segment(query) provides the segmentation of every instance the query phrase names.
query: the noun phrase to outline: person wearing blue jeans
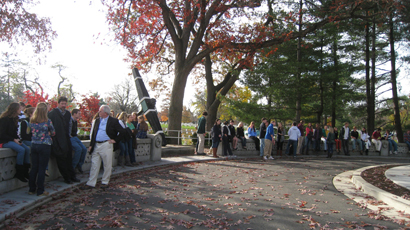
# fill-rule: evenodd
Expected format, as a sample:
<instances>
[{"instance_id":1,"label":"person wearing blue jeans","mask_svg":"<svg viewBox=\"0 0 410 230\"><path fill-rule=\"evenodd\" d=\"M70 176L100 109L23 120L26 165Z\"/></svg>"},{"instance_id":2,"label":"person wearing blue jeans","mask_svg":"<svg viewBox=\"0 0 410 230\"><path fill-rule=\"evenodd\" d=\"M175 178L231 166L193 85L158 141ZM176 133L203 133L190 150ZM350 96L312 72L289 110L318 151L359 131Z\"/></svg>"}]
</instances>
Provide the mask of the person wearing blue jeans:
<instances>
[{"instance_id":1,"label":"person wearing blue jeans","mask_svg":"<svg viewBox=\"0 0 410 230\"><path fill-rule=\"evenodd\" d=\"M125 132L125 134L120 142L119 141L120 153L118 159L118 165L123 166L121 167L128 166L132 167L133 165L131 164L129 152L130 152L129 147L129 143L131 136L127 133L129 132ZM124 112L123 112L118 116L119 123L125 130L127 127L126 123L128 118L127 119L127 114ZM131 143L131 149L132 147L132 141Z\"/></svg>"},{"instance_id":2,"label":"person wearing blue jeans","mask_svg":"<svg viewBox=\"0 0 410 230\"><path fill-rule=\"evenodd\" d=\"M55 135L54 127L50 119L47 118L47 105L44 103L39 103L36 108L31 120L30 125L32 132L32 138L31 157L32 167L30 172L29 185L29 194L35 194L35 193L39 196L46 196L50 194L45 191L44 187L45 175L45 171L48 164L51 151L51 145L52 141L51 136Z\"/></svg>"},{"instance_id":3,"label":"person wearing blue jeans","mask_svg":"<svg viewBox=\"0 0 410 230\"><path fill-rule=\"evenodd\" d=\"M72 166L74 170L78 169L78 172L83 173L82 166L84 163L87 151L87 149L80 140L77 135L78 131L78 120L81 116L81 113L79 109L73 109L71 113L72 113L72 124L71 137L70 139L74 153L72 161Z\"/></svg>"},{"instance_id":4,"label":"person wearing blue jeans","mask_svg":"<svg viewBox=\"0 0 410 230\"><path fill-rule=\"evenodd\" d=\"M362 142L356 127L355 125L353 128L353 131L351 131L351 137L353 144L352 151L355 151L356 149L356 143L358 144L360 151L361 155L363 152Z\"/></svg>"},{"instance_id":5,"label":"person wearing blue jeans","mask_svg":"<svg viewBox=\"0 0 410 230\"><path fill-rule=\"evenodd\" d=\"M10 148L17 152L16 163L16 172L15 177L23 182L27 182L25 175L28 175L29 168L26 166L30 164L30 150L21 140L18 135L18 116L21 112L19 103L11 103L7 108L5 112L0 115L0 144L3 144L3 148Z\"/></svg>"},{"instance_id":6,"label":"person wearing blue jeans","mask_svg":"<svg viewBox=\"0 0 410 230\"><path fill-rule=\"evenodd\" d=\"M386 130L386 134L384 136L387 141L388 139L389 145L389 154L393 154L393 150L395 155L396 153L397 155L398 148L397 144L393 139L393 134L389 131L391 130Z\"/></svg>"},{"instance_id":7,"label":"person wearing blue jeans","mask_svg":"<svg viewBox=\"0 0 410 230\"><path fill-rule=\"evenodd\" d=\"M300 131L297 127L297 123L295 122L293 122L293 124L291 128L290 128L288 132L289 140L288 138L288 143L285 154L288 156L290 155L289 152L291 144L293 147L293 157L296 157L297 147L298 139L301 135Z\"/></svg>"},{"instance_id":8,"label":"person wearing blue jeans","mask_svg":"<svg viewBox=\"0 0 410 230\"><path fill-rule=\"evenodd\" d=\"M409 151L410 149L410 130L406 130L408 131L404 134L404 142L408 145Z\"/></svg>"},{"instance_id":9,"label":"person wearing blue jeans","mask_svg":"<svg viewBox=\"0 0 410 230\"><path fill-rule=\"evenodd\" d=\"M267 128L269 124L268 120L264 117L262 118L262 122L260 126L260 133L259 137L260 143L260 155L261 157L264 156L265 139Z\"/></svg>"}]
</instances>

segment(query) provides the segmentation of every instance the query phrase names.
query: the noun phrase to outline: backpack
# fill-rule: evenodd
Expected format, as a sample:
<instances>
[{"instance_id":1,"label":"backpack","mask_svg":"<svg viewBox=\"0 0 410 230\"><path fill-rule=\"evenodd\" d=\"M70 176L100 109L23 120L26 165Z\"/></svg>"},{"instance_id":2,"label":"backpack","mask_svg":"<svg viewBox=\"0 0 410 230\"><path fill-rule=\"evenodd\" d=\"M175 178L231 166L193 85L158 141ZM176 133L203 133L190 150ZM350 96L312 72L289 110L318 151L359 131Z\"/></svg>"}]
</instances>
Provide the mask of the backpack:
<instances>
[{"instance_id":1,"label":"backpack","mask_svg":"<svg viewBox=\"0 0 410 230\"><path fill-rule=\"evenodd\" d=\"M214 132L213 127L210 132L210 137L213 138L214 136Z\"/></svg>"}]
</instances>

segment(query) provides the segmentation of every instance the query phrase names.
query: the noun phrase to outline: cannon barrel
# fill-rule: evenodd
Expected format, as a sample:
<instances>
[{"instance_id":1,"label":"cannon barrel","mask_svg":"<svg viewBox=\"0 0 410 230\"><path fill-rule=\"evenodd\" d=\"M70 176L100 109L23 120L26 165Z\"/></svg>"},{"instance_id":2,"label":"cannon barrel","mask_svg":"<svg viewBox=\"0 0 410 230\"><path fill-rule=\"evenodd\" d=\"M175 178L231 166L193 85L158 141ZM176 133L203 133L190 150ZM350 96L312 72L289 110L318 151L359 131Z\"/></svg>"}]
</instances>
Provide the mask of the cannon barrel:
<instances>
[{"instance_id":1,"label":"cannon barrel","mask_svg":"<svg viewBox=\"0 0 410 230\"><path fill-rule=\"evenodd\" d=\"M140 113L144 114L151 126L154 132L155 133L159 133L162 137L162 146L166 146L166 139L159 121L157 112L156 107L156 99L150 97L140 74L137 68L135 68L132 70L136 87L138 94L140 104L142 109Z\"/></svg>"}]
</instances>

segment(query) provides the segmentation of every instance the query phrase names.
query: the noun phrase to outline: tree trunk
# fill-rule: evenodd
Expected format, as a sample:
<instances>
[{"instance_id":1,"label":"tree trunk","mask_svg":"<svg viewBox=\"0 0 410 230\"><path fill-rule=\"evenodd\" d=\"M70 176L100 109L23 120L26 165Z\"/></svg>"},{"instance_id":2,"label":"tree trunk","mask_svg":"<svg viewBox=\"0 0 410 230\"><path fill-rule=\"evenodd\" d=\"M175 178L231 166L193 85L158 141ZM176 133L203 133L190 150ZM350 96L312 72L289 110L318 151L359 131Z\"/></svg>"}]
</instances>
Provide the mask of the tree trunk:
<instances>
[{"instance_id":1,"label":"tree trunk","mask_svg":"<svg viewBox=\"0 0 410 230\"><path fill-rule=\"evenodd\" d=\"M369 133L374 131L375 127L375 103L376 99L375 96L376 88L375 90L376 84L376 26L375 19L373 18L372 39L372 52L371 65L372 63L371 70L371 80L370 95L371 93L370 102L370 113L368 118L371 122L369 127L370 131Z\"/></svg>"},{"instance_id":2,"label":"tree trunk","mask_svg":"<svg viewBox=\"0 0 410 230\"><path fill-rule=\"evenodd\" d=\"M301 44L302 40L301 36L298 37L297 50L297 60L298 64L297 77L297 82L300 83L301 79L301 65L302 61L301 54ZM301 90L297 90L296 95L296 120L298 123L301 119L301 101L302 97ZM302 28L302 12L303 4L302 0L300 0L300 4L299 13L300 11L299 20L299 33L301 32Z\"/></svg>"},{"instance_id":3,"label":"tree trunk","mask_svg":"<svg viewBox=\"0 0 410 230\"><path fill-rule=\"evenodd\" d=\"M321 37L321 41L320 56L320 65L319 88L320 104L319 108L317 112L317 121L320 125L323 112L324 105L323 98L323 83L322 79L324 75L323 66L323 37Z\"/></svg>"},{"instance_id":4,"label":"tree trunk","mask_svg":"<svg viewBox=\"0 0 410 230\"><path fill-rule=\"evenodd\" d=\"M221 101L218 97L218 95L224 96L227 94L238 78L243 66L238 64L233 66L238 66L234 68L226 74L222 82L215 86L214 83L212 73L212 62L209 54L205 58L205 67L206 75L205 73L207 88L207 96L206 109L208 113L207 121L206 126L206 130L211 130L214 123L217 118L217 114L220 103L221 105Z\"/></svg>"},{"instance_id":5,"label":"tree trunk","mask_svg":"<svg viewBox=\"0 0 410 230\"><path fill-rule=\"evenodd\" d=\"M394 109L394 120L398 141L403 144L403 133L401 125L400 113L400 109L398 101L397 85L396 78L396 66L395 64L396 60L395 49L394 44L395 46L394 35L394 30L393 13L392 13L389 24L390 28L389 36L390 44L391 67L391 78L392 90Z\"/></svg>"},{"instance_id":6,"label":"tree trunk","mask_svg":"<svg viewBox=\"0 0 410 230\"><path fill-rule=\"evenodd\" d=\"M367 111L367 130L369 134L373 132L374 130L374 98L371 92L372 92L371 82L370 75L370 31L369 27L370 25L367 21L365 28L365 73L366 89ZM366 12L366 16L368 16L368 12Z\"/></svg>"},{"instance_id":7,"label":"tree trunk","mask_svg":"<svg viewBox=\"0 0 410 230\"><path fill-rule=\"evenodd\" d=\"M338 45L337 40L335 40L333 46L333 52L334 70L335 76L333 80L332 89L333 87L332 98L332 102L331 108L332 112L331 116L332 118L332 126L333 128L336 124L336 95L337 85L337 81L339 78L338 72L339 74L339 72L337 52L338 49Z\"/></svg>"},{"instance_id":8,"label":"tree trunk","mask_svg":"<svg viewBox=\"0 0 410 230\"><path fill-rule=\"evenodd\" d=\"M183 61L175 64L175 75L170 101L169 112L168 135L174 137L178 136L178 131L181 130L181 125L183 106L183 102L186 84L189 73L192 68L185 66ZM170 144L173 144L177 143L177 139L170 139Z\"/></svg>"}]
</instances>

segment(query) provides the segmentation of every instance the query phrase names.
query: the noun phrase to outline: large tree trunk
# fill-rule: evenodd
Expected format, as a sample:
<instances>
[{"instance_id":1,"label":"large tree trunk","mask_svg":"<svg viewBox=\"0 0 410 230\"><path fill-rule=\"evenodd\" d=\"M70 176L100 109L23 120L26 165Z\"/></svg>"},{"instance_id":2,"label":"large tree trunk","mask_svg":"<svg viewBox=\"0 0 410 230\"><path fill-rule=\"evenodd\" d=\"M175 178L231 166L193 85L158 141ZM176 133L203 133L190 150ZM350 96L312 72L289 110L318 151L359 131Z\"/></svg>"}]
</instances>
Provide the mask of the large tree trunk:
<instances>
[{"instance_id":1,"label":"large tree trunk","mask_svg":"<svg viewBox=\"0 0 410 230\"><path fill-rule=\"evenodd\" d=\"M338 70L338 58L337 56L338 44L336 40L333 45L333 58L334 64L335 76L333 80L332 89L333 87L332 98L332 103L331 107L332 113L331 111L332 121L332 127L335 127L336 123L336 95L338 75L339 71Z\"/></svg>"},{"instance_id":2,"label":"large tree trunk","mask_svg":"<svg viewBox=\"0 0 410 230\"><path fill-rule=\"evenodd\" d=\"M188 76L192 68L184 65L185 63L182 61L178 62L178 60L175 64L175 76L173 85L172 90L170 102L169 111L168 135L174 137L178 136L178 131L181 130L181 125L183 106L183 102L185 90L186 85ZM177 144L177 139L171 139L169 144Z\"/></svg>"},{"instance_id":3,"label":"large tree trunk","mask_svg":"<svg viewBox=\"0 0 410 230\"><path fill-rule=\"evenodd\" d=\"M403 133L401 124L400 113L400 109L398 101L397 85L396 78L396 66L395 64L396 60L395 49L394 44L395 46L394 35L394 30L393 13L390 18L389 26L390 26L389 38L390 42L390 46L391 66L391 78L392 90L394 109L394 116L395 128L397 133L397 137L400 143L404 142L403 141Z\"/></svg>"},{"instance_id":4,"label":"large tree trunk","mask_svg":"<svg viewBox=\"0 0 410 230\"><path fill-rule=\"evenodd\" d=\"M321 37L321 41L320 58L320 70L319 83L319 90L320 104L319 108L317 112L317 121L320 125L322 122L322 117L324 109L323 94L323 80L322 80L324 76L323 63L323 37Z\"/></svg>"},{"instance_id":5,"label":"large tree trunk","mask_svg":"<svg viewBox=\"0 0 410 230\"><path fill-rule=\"evenodd\" d=\"M228 72L225 76L223 81L215 86L214 83L212 73L212 61L209 54L205 58L205 65L207 89L207 96L206 109L208 113L207 121L206 126L206 130L211 130L214 123L217 118L217 114L220 103L221 105L221 101L218 97L218 95L224 96L227 94L238 78L243 66L239 64L235 65L237 67Z\"/></svg>"},{"instance_id":6,"label":"large tree trunk","mask_svg":"<svg viewBox=\"0 0 410 230\"><path fill-rule=\"evenodd\" d=\"M371 80L370 77L370 31L369 27L370 25L367 21L365 29L365 71L366 89L367 111L367 129L368 133L372 133L374 130L374 98L372 94ZM368 15L368 12L366 12L366 15Z\"/></svg>"},{"instance_id":7,"label":"large tree trunk","mask_svg":"<svg viewBox=\"0 0 410 230\"><path fill-rule=\"evenodd\" d=\"M370 132L373 132L375 128L375 108L376 96L375 98L376 92L376 26L375 19L373 18L372 39L372 50L371 55L372 53L371 62L371 81L370 94L371 94L369 107L370 105L370 113L368 118L370 121L370 127L369 125Z\"/></svg>"}]
</instances>

